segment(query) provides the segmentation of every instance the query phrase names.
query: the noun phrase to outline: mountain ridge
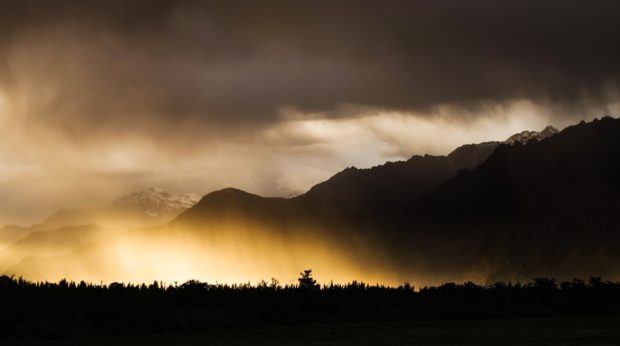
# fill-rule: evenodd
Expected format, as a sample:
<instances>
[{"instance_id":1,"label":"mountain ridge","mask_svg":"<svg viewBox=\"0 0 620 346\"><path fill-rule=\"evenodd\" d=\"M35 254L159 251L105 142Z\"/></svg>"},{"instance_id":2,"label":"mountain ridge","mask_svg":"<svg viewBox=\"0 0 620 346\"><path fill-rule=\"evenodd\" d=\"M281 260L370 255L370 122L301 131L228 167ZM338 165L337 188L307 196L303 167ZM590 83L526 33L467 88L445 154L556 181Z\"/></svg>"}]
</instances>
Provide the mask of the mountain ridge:
<instances>
[{"instance_id":1,"label":"mountain ridge","mask_svg":"<svg viewBox=\"0 0 620 346\"><path fill-rule=\"evenodd\" d=\"M570 126L558 133L549 128L540 138L526 131L514 141L492 142L461 146L446 156L416 155L405 161L392 162L366 169L350 167L294 198L264 197L233 188L227 188L211 192L168 224L126 234L94 244L93 250L81 247L80 256L107 253L126 237L139 244L152 237L155 245L146 257L159 258L172 243L192 244L197 257L212 251L225 251L222 255L245 275L256 274L256 261L268 266L284 263L321 270L340 268L397 281L410 279L429 284L456 281L492 282L529 280L537 276L552 276L561 279L577 277L604 276L612 279L620 276L620 222L612 217L620 212L620 204L615 196L620 195L620 123L620 119L605 118ZM12 268L27 271L29 266L42 272L62 272L63 267L77 258L70 255L59 262L32 261ZM336 256L331 265L320 261L322 256ZM224 266L227 261L208 262L214 269ZM99 263L97 257L88 257L88 263ZM213 243L225 248L217 250L212 249Z\"/></svg>"},{"instance_id":2,"label":"mountain ridge","mask_svg":"<svg viewBox=\"0 0 620 346\"><path fill-rule=\"evenodd\" d=\"M586 209L581 220L570 215L564 218L573 222L560 221L561 212L553 211L553 205L579 200L581 190L563 190L556 185L569 178L572 183L583 183L583 189L600 192L576 172L587 173L591 181L608 182L609 173L620 167L610 164L600 170L588 171L587 167L618 161L619 144L611 139L620 136L620 119L604 118L571 126L558 133L554 128L548 127L538 133L522 132L503 142L487 142L477 145L461 146L446 156L414 156L406 161L390 162L367 169L348 168L312 188L305 194L286 200L273 215L290 225L297 219L323 220L325 229L336 229L353 237L360 237L373 244L380 244L392 254L392 260L402 270L411 270L418 275L427 275L434 267L440 268L438 276L482 280L525 280L537 275L566 277L603 274L609 277L616 275L608 264L600 266L600 261L588 255L596 248L606 255L610 263L616 263L613 254L594 243L591 236L575 225L585 226L584 221L602 214ZM413 177L424 178L424 164L436 163L445 170L443 176L432 169L427 170L429 181L417 192L402 182ZM563 260L559 252L563 245L566 250L582 253L574 257L583 263ZM414 164L419 165L414 171L418 176L405 174L400 178L390 170L401 171ZM603 227L612 227L609 220L607 226L593 222L593 232L602 236L609 233ZM557 236L557 227L565 228L571 235L569 244ZM599 207L603 203L590 194L585 196ZM536 260L526 257L529 246ZM449 160L458 160L463 167L458 167ZM375 180L367 178L372 174L382 177ZM614 190L620 185L610 180ZM547 209L552 219L544 218ZM385 196L374 194L388 191ZM262 203L259 196L253 202ZM608 148L600 142L608 141ZM509 183L514 178L520 183ZM540 186L539 181L549 182ZM548 147L557 147L549 152ZM241 213L249 218L254 216Z\"/></svg>"},{"instance_id":3,"label":"mountain ridge","mask_svg":"<svg viewBox=\"0 0 620 346\"><path fill-rule=\"evenodd\" d=\"M473 171L466 171L443 183L432 192L421 197L400 211L399 222L395 227L416 232L420 242L420 230L426 230L427 241L435 245L435 251L453 252L470 253L447 263L447 267L457 267L469 261L470 268L481 262L488 263L487 280L509 280L524 279L535 276L553 276L564 278L571 276L603 275L611 278L618 275L614 268L619 262L618 256L609 247L618 248L620 231L620 224L612 217L620 211L620 206L614 197L620 190L620 180L615 173L620 169L620 119L606 118L568 127L559 134L541 141L528 141L526 145L500 145L485 162ZM466 244L462 237L480 238Z\"/></svg>"}]
</instances>

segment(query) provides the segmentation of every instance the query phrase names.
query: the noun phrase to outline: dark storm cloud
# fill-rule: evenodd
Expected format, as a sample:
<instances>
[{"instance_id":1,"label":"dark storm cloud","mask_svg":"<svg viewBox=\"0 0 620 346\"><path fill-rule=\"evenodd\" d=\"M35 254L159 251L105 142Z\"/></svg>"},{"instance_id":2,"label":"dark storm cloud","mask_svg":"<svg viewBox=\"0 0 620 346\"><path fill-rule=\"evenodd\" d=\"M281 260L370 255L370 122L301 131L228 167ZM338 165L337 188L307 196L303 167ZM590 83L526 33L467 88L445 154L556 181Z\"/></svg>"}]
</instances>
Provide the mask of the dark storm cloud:
<instances>
[{"instance_id":1,"label":"dark storm cloud","mask_svg":"<svg viewBox=\"0 0 620 346\"><path fill-rule=\"evenodd\" d=\"M3 54L0 72L4 84L31 94L30 112L52 124L62 124L66 129L80 131L96 123L111 126L120 125L146 129L184 120L193 124L253 124L277 121L278 108L291 107L307 111L331 111L344 103L399 110L420 110L442 104L473 105L481 101L501 102L517 99L563 103L579 102L583 99L606 102L620 80L620 50L618 45L620 1L234 1L210 2L170 1L5 1L0 21ZM37 94L39 85L48 91L45 97Z\"/></svg>"},{"instance_id":2,"label":"dark storm cloud","mask_svg":"<svg viewBox=\"0 0 620 346\"><path fill-rule=\"evenodd\" d=\"M618 44L620 1L240 1L0 0L0 225L9 222L36 222L57 209L102 204L130 191L159 185L174 192L204 192L232 186L267 195L287 195L304 191L347 166L366 167L423 153L444 154L461 144L506 138L518 130L539 130L550 123L560 128L581 118L599 117L604 110L619 111L620 55Z\"/></svg>"}]
</instances>

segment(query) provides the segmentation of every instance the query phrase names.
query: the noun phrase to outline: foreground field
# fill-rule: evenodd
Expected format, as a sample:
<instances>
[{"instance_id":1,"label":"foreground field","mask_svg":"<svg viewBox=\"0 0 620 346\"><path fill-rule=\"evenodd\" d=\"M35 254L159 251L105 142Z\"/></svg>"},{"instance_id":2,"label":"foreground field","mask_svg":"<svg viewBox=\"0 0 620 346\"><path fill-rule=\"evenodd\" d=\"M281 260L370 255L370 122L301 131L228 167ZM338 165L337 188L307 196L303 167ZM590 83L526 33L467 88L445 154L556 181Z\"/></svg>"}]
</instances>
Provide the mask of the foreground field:
<instances>
[{"instance_id":1,"label":"foreground field","mask_svg":"<svg viewBox=\"0 0 620 346\"><path fill-rule=\"evenodd\" d=\"M132 336L52 341L16 341L7 345L177 345L181 346L206 345L399 345L446 345L450 344L465 345L620 345L620 316L597 316L590 317L489 320L416 322L400 323L353 324L321 325L305 325L270 327L254 330L225 331L210 333L193 334Z\"/></svg>"}]
</instances>

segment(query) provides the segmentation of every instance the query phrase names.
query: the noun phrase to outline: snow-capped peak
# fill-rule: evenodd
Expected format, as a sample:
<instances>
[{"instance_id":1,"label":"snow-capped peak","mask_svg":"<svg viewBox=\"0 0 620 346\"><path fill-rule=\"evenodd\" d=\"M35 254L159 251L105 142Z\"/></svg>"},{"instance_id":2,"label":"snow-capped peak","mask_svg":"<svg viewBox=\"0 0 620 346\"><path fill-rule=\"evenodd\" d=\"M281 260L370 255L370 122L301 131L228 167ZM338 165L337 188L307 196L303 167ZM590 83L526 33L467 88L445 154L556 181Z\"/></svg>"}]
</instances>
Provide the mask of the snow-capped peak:
<instances>
[{"instance_id":1,"label":"snow-capped peak","mask_svg":"<svg viewBox=\"0 0 620 346\"><path fill-rule=\"evenodd\" d=\"M524 131L513 135L503 142L506 144L513 144L517 142L524 144L533 139L540 141L544 139L552 136L560 132L555 128L551 126L548 126L540 132L536 131Z\"/></svg>"},{"instance_id":2,"label":"snow-capped peak","mask_svg":"<svg viewBox=\"0 0 620 346\"><path fill-rule=\"evenodd\" d=\"M137 210L153 217L157 217L169 214L178 213L193 206L201 197L197 194L192 193L180 195L172 195L160 188L150 188L145 190L134 192L128 195L124 196L112 203L112 207Z\"/></svg>"}]
</instances>

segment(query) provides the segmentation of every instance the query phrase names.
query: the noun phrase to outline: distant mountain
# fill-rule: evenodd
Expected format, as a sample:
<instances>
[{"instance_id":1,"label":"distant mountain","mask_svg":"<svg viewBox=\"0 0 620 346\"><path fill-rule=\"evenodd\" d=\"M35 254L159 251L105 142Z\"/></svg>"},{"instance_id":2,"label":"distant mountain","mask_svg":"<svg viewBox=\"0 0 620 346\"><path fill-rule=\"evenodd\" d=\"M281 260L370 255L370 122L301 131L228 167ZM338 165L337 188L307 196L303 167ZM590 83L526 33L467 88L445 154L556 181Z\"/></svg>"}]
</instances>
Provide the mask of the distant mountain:
<instances>
[{"instance_id":1,"label":"distant mountain","mask_svg":"<svg viewBox=\"0 0 620 346\"><path fill-rule=\"evenodd\" d=\"M0 251L5 248L12 243L28 235L30 231L27 227L14 226L8 225L0 228Z\"/></svg>"},{"instance_id":2,"label":"distant mountain","mask_svg":"<svg viewBox=\"0 0 620 346\"><path fill-rule=\"evenodd\" d=\"M155 188L145 190L131 193L118 199L111 204L110 208L125 210L130 210L145 214L151 217L159 217L167 215L174 215L193 206L200 198L197 194L172 195L161 189Z\"/></svg>"},{"instance_id":3,"label":"distant mountain","mask_svg":"<svg viewBox=\"0 0 620 346\"><path fill-rule=\"evenodd\" d=\"M62 210L52 215L39 224L35 225L36 230L46 230L58 228L91 224L96 224L104 228L122 228L145 227L166 223L193 205L199 200L199 196L195 194L172 195L161 189L154 188L131 193L116 200L104 207L70 210Z\"/></svg>"},{"instance_id":4,"label":"distant mountain","mask_svg":"<svg viewBox=\"0 0 620 346\"><path fill-rule=\"evenodd\" d=\"M0 273L24 261L36 262L40 261L44 262L53 257L66 255L78 248L101 238L137 228L154 226L167 223L180 213L188 209L198 201L198 195L193 194L177 195L172 195L160 189L153 188L125 195L104 207L60 211L50 216L41 223L28 227L8 226L0 229Z\"/></svg>"}]
</instances>

